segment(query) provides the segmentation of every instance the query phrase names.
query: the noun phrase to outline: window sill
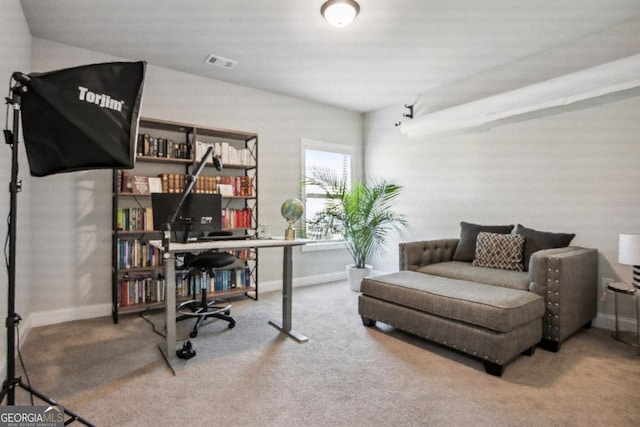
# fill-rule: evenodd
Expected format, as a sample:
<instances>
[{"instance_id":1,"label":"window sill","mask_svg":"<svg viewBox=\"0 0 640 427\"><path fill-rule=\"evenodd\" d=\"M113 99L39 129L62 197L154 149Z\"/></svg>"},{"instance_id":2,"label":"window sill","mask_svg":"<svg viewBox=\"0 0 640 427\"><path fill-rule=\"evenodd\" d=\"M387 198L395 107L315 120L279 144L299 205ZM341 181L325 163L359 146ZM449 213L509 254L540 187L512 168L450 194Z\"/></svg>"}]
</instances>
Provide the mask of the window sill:
<instances>
[{"instance_id":1,"label":"window sill","mask_svg":"<svg viewBox=\"0 0 640 427\"><path fill-rule=\"evenodd\" d=\"M332 250L345 249L345 240L333 240L335 241L327 240L324 241L320 241L310 242L302 246L302 252L311 252Z\"/></svg>"}]
</instances>

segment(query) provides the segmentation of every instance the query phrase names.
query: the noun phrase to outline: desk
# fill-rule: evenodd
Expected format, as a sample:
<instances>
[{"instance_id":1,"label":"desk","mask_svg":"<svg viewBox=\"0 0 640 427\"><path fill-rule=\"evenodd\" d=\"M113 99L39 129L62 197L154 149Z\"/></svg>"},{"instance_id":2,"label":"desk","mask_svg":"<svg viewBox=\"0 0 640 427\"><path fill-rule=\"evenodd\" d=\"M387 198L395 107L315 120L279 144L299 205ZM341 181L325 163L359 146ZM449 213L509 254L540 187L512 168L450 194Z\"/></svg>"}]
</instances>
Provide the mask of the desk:
<instances>
[{"instance_id":1,"label":"desk","mask_svg":"<svg viewBox=\"0 0 640 427\"><path fill-rule=\"evenodd\" d=\"M292 329L291 324L292 310L292 257L293 247L303 245L308 241L300 239L293 240L275 239L251 239L247 240L226 240L179 243L171 242L164 261L166 282L166 337L165 342L160 344L160 349L167 362L175 374L175 368L183 362L176 355L176 328L175 259L177 253L195 253L215 249L220 250L253 249L283 247L283 263L282 322L269 321L270 324L301 343L307 342L308 338ZM149 243L163 250L162 241L156 240Z\"/></svg>"}]
</instances>

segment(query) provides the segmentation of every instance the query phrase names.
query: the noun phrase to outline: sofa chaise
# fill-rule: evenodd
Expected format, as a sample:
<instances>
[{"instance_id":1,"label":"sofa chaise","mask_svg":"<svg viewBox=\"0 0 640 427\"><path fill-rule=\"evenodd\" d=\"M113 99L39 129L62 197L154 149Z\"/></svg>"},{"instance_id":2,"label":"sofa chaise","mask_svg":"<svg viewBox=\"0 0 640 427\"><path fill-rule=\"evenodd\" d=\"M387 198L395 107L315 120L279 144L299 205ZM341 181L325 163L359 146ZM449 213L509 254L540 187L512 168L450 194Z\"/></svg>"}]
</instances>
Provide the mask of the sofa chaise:
<instances>
[{"instance_id":1,"label":"sofa chaise","mask_svg":"<svg viewBox=\"0 0 640 427\"><path fill-rule=\"evenodd\" d=\"M363 279L359 299L359 313L365 326L373 326L378 321L468 354L483 360L488 373L501 376L507 363L522 354L532 355L537 344L546 350L558 351L564 341L582 327L588 327L597 312L597 250L567 245L574 235L541 232L521 226L481 226L462 222L461 238L400 243L400 272Z\"/></svg>"}]
</instances>

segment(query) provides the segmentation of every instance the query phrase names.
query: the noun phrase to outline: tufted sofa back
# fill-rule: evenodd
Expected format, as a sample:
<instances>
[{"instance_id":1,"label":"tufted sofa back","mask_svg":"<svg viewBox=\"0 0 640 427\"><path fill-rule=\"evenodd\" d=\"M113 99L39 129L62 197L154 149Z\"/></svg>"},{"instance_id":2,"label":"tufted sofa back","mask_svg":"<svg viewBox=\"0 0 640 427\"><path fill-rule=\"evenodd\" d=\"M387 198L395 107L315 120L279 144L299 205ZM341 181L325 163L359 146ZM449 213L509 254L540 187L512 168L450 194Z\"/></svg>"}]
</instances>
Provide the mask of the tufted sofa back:
<instances>
[{"instance_id":1,"label":"tufted sofa back","mask_svg":"<svg viewBox=\"0 0 640 427\"><path fill-rule=\"evenodd\" d=\"M399 266L400 270L404 270L415 271L419 268L431 264L452 261L453 255L460 239L455 238L453 239L445 239L400 243L399 248Z\"/></svg>"}]
</instances>

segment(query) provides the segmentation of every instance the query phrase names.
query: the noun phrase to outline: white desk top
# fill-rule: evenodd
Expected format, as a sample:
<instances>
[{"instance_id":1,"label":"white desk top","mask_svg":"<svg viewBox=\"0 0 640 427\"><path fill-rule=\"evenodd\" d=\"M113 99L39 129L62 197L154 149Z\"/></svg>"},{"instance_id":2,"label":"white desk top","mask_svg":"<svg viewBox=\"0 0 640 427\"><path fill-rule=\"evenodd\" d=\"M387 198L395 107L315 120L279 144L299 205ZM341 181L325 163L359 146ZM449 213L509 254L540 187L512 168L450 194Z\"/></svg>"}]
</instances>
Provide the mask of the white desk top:
<instances>
[{"instance_id":1,"label":"white desk top","mask_svg":"<svg viewBox=\"0 0 640 427\"><path fill-rule=\"evenodd\" d=\"M300 246L305 244L310 241L305 239L286 240L283 238L272 238L270 239L257 239L235 240L223 240L201 241L197 241L185 243L170 242L169 248L170 252L180 252L201 251L213 249L232 249L255 248L280 247L289 246ZM162 240L153 240L148 243L154 246L163 249Z\"/></svg>"}]
</instances>

